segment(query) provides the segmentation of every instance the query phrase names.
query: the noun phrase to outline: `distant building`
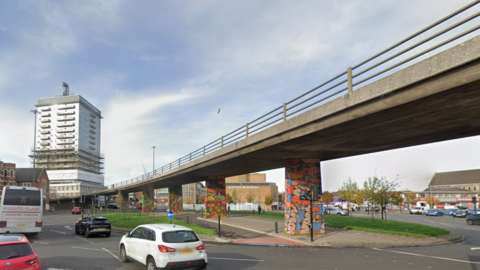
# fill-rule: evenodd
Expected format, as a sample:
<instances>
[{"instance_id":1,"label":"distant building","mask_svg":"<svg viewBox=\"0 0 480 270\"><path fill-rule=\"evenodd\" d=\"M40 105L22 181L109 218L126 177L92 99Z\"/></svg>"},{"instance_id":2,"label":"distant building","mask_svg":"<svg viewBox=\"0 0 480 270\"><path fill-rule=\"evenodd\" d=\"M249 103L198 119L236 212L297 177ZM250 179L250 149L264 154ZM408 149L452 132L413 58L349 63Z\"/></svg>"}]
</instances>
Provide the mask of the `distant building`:
<instances>
[{"instance_id":1,"label":"distant building","mask_svg":"<svg viewBox=\"0 0 480 270\"><path fill-rule=\"evenodd\" d=\"M45 168L16 168L17 175L16 180L18 186L31 187L36 187L42 189L42 196L44 203L44 207L50 203L50 197L51 195L55 196L57 194L50 194L50 182Z\"/></svg>"},{"instance_id":2,"label":"distant building","mask_svg":"<svg viewBox=\"0 0 480 270\"><path fill-rule=\"evenodd\" d=\"M265 203L265 196L273 196L275 199L278 195L278 188L276 183L270 182L266 182L266 174L246 174L237 176L229 177L225 178L226 186L226 193L233 197L234 191L237 195L237 203L243 203L247 202L249 197L253 198L252 199L252 203Z\"/></svg>"},{"instance_id":3,"label":"distant building","mask_svg":"<svg viewBox=\"0 0 480 270\"><path fill-rule=\"evenodd\" d=\"M65 91L63 96L39 99L37 105L36 148L31 154L36 153L35 165L39 168L45 168L49 177L51 191L56 193L57 198L72 197L77 197L85 193L90 193L104 189L103 161L104 157L100 152L101 130L101 112L80 95L70 95L68 91L68 84L64 83Z\"/></svg>"},{"instance_id":4,"label":"distant building","mask_svg":"<svg viewBox=\"0 0 480 270\"><path fill-rule=\"evenodd\" d=\"M413 206L423 206L428 207L427 201L427 197L431 196L438 199L440 203L435 207L440 208L446 208L460 206L470 208L474 208L472 201L472 197L478 197L480 193L480 169L474 170L456 171L435 173L426 189L422 191L412 191L416 196L416 202ZM478 204L476 206L478 209Z\"/></svg>"},{"instance_id":5,"label":"distant building","mask_svg":"<svg viewBox=\"0 0 480 270\"><path fill-rule=\"evenodd\" d=\"M2 188L5 186L15 186L17 185L16 180L16 164L12 163L4 163L4 162L0 160L0 197L4 189Z\"/></svg>"}]
</instances>

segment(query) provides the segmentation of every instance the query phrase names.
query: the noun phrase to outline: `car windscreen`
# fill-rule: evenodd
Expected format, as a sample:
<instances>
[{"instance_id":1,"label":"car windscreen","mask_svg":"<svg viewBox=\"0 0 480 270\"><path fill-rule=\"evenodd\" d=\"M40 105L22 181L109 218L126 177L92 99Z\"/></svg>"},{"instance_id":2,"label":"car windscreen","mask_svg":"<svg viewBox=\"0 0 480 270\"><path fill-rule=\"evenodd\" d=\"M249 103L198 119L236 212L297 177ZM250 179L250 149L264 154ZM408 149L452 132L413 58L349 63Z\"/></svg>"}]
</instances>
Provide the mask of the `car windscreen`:
<instances>
[{"instance_id":1,"label":"car windscreen","mask_svg":"<svg viewBox=\"0 0 480 270\"><path fill-rule=\"evenodd\" d=\"M162 233L162 238L163 242L168 243L180 243L191 242L195 242L199 241L199 239L196 234L192 231L186 231L180 230L178 231L174 231L166 232Z\"/></svg>"},{"instance_id":2,"label":"car windscreen","mask_svg":"<svg viewBox=\"0 0 480 270\"><path fill-rule=\"evenodd\" d=\"M2 245L0 245L0 260L14 259L15 258L22 257L33 254L33 251L31 247L28 243L21 243L23 244Z\"/></svg>"},{"instance_id":3,"label":"car windscreen","mask_svg":"<svg viewBox=\"0 0 480 270\"><path fill-rule=\"evenodd\" d=\"M32 206L40 206L41 204L41 192L38 190L11 189L5 189L4 200L4 205L14 205L19 206L17 205Z\"/></svg>"}]
</instances>

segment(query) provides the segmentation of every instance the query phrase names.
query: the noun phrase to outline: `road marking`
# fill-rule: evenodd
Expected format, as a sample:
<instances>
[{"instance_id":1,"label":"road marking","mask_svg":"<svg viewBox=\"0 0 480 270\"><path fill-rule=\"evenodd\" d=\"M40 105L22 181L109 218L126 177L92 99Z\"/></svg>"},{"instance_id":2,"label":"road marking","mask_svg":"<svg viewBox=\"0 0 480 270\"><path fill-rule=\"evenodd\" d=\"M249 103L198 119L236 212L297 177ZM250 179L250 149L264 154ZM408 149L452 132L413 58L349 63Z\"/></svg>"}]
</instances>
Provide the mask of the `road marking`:
<instances>
[{"instance_id":1,"label":"road marking","mask_svg":"<svg viewBox=\"0 0 480 270\"><path fill-rule=\"evenodd\" d=\"M73 230L71 227L72 226L64 226L66 229Z\"/></svg>"},{"instance_id":2,"label":"road marking","mask_svg":"<svg viewBox=\"0 0 480 270\"><path fill-rule=\"evenodd\" d=\"M407 255L420 257L436 259L451 261L465 263L471 264L475 264L480 265L480 262L476 262L463 260L447 258L434 256L425 255L413 253L403 252L399 251L382 249L376 248L371 248L374 250L390 252L394 253Z\"/></svg>"},{"instance_id":3,"label":"road marking","mask_svg":"<svg viewBox=\"0 0 480 270\"><path fill-rule=\"evenodd\" d=\"M66 269L52 268L47 268L47 270L72 270L70 269Z\"/></svg>"},{"instance_id":4,"label":"road marking","mask_svg":"<svg viewBox=\"0 0 480 270\"><path fill-rule=\"evenodd\" d=\"M228 258L222 258L210 257L209 255L208 259L212 259L216 260L214 259L221 260L225 260L242 261L247 261L258 262L262 262L265 260L260 260L248 259L244 259Z\"/></svg>"},{"instance_id":5,"label":"road marking","mask_svg":"<svg viewBox=\"0 0 480 270\"><path fill-rule=\"evenodd\" d=\"M54 230L50 230L50 231L59 233L63 234L67 234L64 232Z\"/></svg>"},{"instance_id":6,"label":"road marking","mask_svg":"<svg viewBox=\"0 0 480 270\"><path fill-rule=\"evenodd\" d=\"M480 247L472 247L471 250L480 250Z\"/></svg>"},{"instance_id":7,"label":"road marking","mask_svg":"<svg viewBox=\"0 0 480 270\"><path fill-rule=\"evenodd\" d=\"M103 249L103 250L109 253L114 257L117 259L121 262L120 258L119 258L111 252L108 250L104 248Z\"/></svg>"},{"instance_id":8,"label":"road marking","mask_svg":"<svg viewBox=\"0 0 480 270\"><path fill-rule=\"evenodd\" d=\"M94 243L90 241L83 238L77 237L76 238L90 243L92 244Z\"/></svg>"},{"instance_id":9,"label":"road marking","mask_svg":"<svg viewBox=\"0 0 480 270\"><path fill-rule=\"evenodd\" d=\"M94 249L90 248L80 247L72 246L72 248L78 249L82 249L96 251L103 251L103 249Z\"/></svg>"},{"instance_id":10,"label":"road marking","mask_svg":"<svg viewBox=\"0 0 480 270\"><path fill-rule=\"evenodd\" d=\"M34 241L34 243L46 244L50 244L46 242Z\"/></svg>"}]
</instances>

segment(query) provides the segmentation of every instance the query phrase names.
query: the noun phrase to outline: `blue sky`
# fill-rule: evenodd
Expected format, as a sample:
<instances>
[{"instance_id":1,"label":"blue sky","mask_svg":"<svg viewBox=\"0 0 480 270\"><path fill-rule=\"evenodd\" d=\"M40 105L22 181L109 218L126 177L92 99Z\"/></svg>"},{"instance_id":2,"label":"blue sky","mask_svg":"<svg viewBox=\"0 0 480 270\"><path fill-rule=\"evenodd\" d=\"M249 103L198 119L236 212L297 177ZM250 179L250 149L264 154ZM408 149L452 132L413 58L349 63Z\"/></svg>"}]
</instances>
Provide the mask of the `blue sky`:
<instances>
[{"instance_id":1,"label":"blue sky","mask_svg":"<svg viewBox=\"0 0 480 270\"><path fill-rule=\"evenodd\" d=\"M0 12L0 159L24 167L30 167L28 155L33 143L34 116L30 113L38 99L62 95L62 82L69 82L71 92L81 95L102 111L102 151L105 155L105 184L117 183L152 170L152 146L156 146L155 165L159 167L187 154L240 127L343 71L470 2L463 0L424 0L278 1L206 1L3 1ZM328 162L321 164L325 189L334 190L350 177L361 182L375 173L392 178L398 177L404 188L423 189L433 173L439 171L478 168L478 137L458 141ZM283 169L268 173L267 180L275 182L284 190ZM414 157L425 157L414 162L410 151L421 151Z\"/></svg>"}]
</instances>

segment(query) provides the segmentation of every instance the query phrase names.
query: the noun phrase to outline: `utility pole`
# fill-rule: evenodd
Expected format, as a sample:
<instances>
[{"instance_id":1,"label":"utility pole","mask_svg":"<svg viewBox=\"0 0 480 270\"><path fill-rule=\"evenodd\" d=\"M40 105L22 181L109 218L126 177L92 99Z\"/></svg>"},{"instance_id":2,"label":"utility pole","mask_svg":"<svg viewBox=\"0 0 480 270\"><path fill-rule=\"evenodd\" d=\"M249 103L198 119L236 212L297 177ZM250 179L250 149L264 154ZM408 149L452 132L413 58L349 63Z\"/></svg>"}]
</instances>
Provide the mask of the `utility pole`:
<instances>
[{"instance_id":1,"label":"utility pole","mask_svg":"<svg viewBox=\"0 0 480 270\"><path fill-rule=\"evenodd\" d=\"M33 157L33 165L32 182L32 187L35 187L35 173L36 155L36 123L38 110L31 110L30 112L34 113L35 118L34 131L34 140Z\"/></svg>"},{"instance_id":2,"label":"utility pole","mask_svg":"<svg viewBox=\"0 0 480 270\"><path fill-rule=\"evenodd\" d=\"M152 147L153 151L153 168L152 175L155 174L155 150L156 146L154 146Z\"/></svg>"}]
</instances>

